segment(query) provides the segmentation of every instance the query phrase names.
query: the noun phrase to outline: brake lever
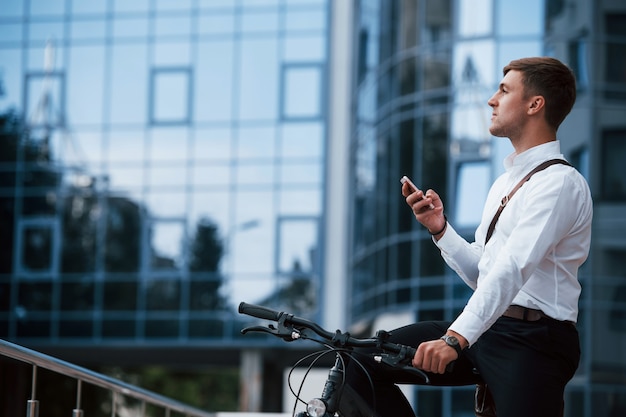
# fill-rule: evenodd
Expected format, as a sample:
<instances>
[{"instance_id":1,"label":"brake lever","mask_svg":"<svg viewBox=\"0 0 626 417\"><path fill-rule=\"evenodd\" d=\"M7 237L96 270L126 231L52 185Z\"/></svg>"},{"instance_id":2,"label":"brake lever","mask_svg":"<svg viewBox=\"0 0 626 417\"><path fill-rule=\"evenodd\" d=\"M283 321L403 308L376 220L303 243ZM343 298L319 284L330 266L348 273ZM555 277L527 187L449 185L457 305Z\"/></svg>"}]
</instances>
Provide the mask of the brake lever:
<instances>
[{"instance_id":1,"label":"brake lever","mask_svg":"<svg viewBox=\"0 0 626 417\"><path fill-rule=\"evenodd\" d=\"M429 385L430 380L427 374L423 371L407 364L410 363L410 359L407 359L407 354L408 348L404 345L397 354L382 353L374 354L374 360L379 363L383 363L406 371L417 375L424 379L425 383Z\"/></svg>"},{"instance_id":2,"label":"brake lever","mask_svg":"<svg viewBox=\"0 0 626 417\"><path fill-rule=\"evenodd\" d=\"M241 330L241 334L245 334L249 332L258 332L267 333L280 338L285 341L290 342L296 340L300 338L300 332L292 327L288 327L281 324L280 323L278 328L274 327L271 323L267 326L255 326L247 327Z\"/></svg>"}]
</instances>

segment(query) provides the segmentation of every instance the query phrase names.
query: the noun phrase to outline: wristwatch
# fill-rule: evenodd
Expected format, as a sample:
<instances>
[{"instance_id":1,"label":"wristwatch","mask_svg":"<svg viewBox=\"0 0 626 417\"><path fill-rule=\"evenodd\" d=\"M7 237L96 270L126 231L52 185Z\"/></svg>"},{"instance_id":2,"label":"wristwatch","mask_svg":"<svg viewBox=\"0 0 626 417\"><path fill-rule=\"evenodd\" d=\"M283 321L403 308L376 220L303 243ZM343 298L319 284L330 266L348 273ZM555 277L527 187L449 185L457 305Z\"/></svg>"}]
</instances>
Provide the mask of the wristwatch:
<instances>
[{"instance_id":1,"label":"wristwatch","mask_svg":"<svg viewBox=\"0 0 626 417\"><path fill-rule=\"evenodd\" d=\"M445 335L440 338L440 339L445 341L447 345L453 348L454 348L459 358L461 355L462 349L458 340L455 336Z\"/></svg>"}]
</instances>

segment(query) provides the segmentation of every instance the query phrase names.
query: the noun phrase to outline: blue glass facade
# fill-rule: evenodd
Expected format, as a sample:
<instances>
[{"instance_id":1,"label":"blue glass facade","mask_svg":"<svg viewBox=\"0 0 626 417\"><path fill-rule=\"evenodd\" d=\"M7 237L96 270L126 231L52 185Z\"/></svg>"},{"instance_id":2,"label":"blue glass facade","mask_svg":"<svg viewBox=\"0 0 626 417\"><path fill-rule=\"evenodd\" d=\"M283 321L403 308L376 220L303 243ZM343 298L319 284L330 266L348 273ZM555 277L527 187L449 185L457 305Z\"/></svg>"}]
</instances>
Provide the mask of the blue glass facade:
<instances>
[{"instance_id":1,"label":"blue glass facade","mask_svg":"<svg viewBox=\"0 0 626 417\"><path fill-rule=\"evenodd\" d=\"M4 2L0 11L0 112L3 118L3 156L0 162L2 213L2 258L0 268L0 337L41 346L53 344L134 343L149 340L177 344L194 341L220 345L238 335L241 328L233 308L241 301L265 304L313 317L319 315L320 264L326 135L325 97L329 8L327 1L253 0L232 1L176 0L112 1L24 0ZM301 296L297 306L291 301L294 291Z\"/></svg>"}]
</instances>

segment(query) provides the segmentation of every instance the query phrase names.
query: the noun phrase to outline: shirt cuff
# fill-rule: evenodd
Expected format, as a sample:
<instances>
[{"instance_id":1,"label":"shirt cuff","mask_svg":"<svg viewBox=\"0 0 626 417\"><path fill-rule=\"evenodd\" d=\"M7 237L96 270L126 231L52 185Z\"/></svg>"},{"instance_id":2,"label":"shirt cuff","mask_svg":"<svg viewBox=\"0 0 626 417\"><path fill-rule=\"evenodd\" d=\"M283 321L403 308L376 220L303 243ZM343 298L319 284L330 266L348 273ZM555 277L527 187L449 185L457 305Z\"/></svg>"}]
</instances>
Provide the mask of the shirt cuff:
<instances>
[{"instance_id":1,"label":"shirt cuff","mask_svg":"<svg viewBox=\"0 0 626 417\"><path fill-rule=\"evenodd\" d=\"M469 311L464 310L451 325L449 329L461 335L468 341L469 345L468 347L473 345L486 329L484 329L484 320Z\"/></svg>"}]
</instances>

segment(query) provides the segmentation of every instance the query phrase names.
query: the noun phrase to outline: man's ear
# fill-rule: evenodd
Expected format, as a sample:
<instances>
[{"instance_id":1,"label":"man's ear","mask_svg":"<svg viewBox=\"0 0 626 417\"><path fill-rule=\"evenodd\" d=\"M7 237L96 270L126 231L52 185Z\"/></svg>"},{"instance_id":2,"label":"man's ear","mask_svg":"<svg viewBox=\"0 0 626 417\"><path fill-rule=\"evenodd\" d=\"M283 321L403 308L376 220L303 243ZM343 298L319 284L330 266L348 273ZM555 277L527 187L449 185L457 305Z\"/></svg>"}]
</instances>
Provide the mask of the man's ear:
<instances>
[{"instance_id":1,"label":"man's ear","mask_svg":"<svg viewBox=\"0 0 626 417\"><path fill-rule=\"evenodd\" d=\"M534 96L530 98L528 112L529 116L531 114L535 114L542 110L544 108L545 104L545 100L543 96L537 95L539 96Z\"/></svg>"}]
</instances>

